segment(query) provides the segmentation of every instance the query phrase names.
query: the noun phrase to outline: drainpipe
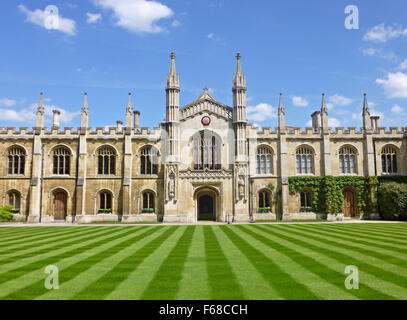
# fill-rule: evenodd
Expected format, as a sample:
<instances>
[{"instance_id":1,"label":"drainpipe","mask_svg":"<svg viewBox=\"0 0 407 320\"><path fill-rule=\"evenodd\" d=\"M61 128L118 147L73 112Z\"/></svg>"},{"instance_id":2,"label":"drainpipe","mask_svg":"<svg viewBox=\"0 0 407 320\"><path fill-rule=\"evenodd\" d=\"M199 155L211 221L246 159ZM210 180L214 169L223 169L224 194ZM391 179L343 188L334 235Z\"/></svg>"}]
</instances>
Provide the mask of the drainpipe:
<instances>
[{"instance_id":1,"label":"drainpipe","mask_svg":"<svg viewBox=\"0 0 407 320\"><path fill-rule=\"evenodd\" d=\"M375 139L372 139L373 143L374 158L374 162L375 176L377 176L377 163L376 154L376 150Z\"/></svg>"},{"instance_id":2,"label":"drainpipe","mask_svg":"<svg viewBox=\"0 0 407 320\"><path fill-rule=\"evenodd\" d=\"M43 191L44 173L44 150L45 144L42 144L42 152L41 169L41 178L40 195L40 210L39 219L39 223L42 223L42 209L43 195Z\"/></svg>"}]
</instances>

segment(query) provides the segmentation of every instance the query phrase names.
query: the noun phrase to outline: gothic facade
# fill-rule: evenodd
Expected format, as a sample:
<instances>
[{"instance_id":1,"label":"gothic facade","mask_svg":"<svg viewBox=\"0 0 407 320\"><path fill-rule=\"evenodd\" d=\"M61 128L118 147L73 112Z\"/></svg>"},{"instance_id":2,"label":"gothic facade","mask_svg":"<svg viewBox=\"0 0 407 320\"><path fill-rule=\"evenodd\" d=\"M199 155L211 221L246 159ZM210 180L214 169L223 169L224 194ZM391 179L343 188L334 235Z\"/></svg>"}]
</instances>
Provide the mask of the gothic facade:
<instances>
[{"instance_id":1,"label":"gothic facade","mask_svg":"<svg viewBox=\"0 0 407 320\"><path fill-rule=\"evenodd\" d=\"M241 57L238 53L236 72L233 79L233 107L220 103L205 89L199 97L188 105L180 106L180 84L175 65L175 55L172 53L170 70L166 85L166 119L152 130L140 126L140 112L133 110L130 93L125 126L119 120L116 127L91 129L88 125L89 112L86 92L82 109L81 128L60 128L59 111L55 110L53 127L49 129L44 127L44 110L42 93L38 107L35 128L0 128L0 205L12 205L16 219L31 222L64 220L68 222L115 221L156 221L193 223L200 220L229 221L248 221L251 212L256 219L316 218L312 211L310 191L304 190L296 194L289 194L288 178L292 176L362 176L407 175L407 128L383 128L379 126L379 118L370 116L366 95L364 99L362 128L328 128L328 112L323 94L321 110L312 113L312 127L303 129L285 125L285 110L281 94L278 115L278 128L264 128L260 131L246 120L246 79L242 72ZM344 213L350 217L359 217L355 190L347 188L344 193ZM275 192L281 195L275 198Z\"/></svg>"}]
</instances>

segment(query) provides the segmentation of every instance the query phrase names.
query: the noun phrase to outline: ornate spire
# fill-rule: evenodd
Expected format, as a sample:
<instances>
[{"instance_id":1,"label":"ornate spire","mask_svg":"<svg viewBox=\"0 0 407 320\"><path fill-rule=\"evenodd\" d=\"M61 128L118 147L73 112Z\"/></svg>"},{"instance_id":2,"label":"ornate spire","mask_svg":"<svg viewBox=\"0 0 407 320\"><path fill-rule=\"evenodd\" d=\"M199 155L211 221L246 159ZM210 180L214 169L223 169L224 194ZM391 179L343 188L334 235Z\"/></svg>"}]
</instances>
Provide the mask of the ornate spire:
<instances>
[{"instance_id":1,"label":"ornate spire","mask_svg":"<svg viewBox=\"0 0 407 320\"><path fill-rule=\"evenodd\" d=\"M170 72L168 76L167 77L167 89L170 88L174 88L179 89L179 79L176 72L175 59L175 54L176 53L172 52L170 58L171 56L171 61Z\"/></svg>"},{"instance_id":2,"label":"ornate spire","mask_svg":"<svg viewBox=\"0 0 407 320\"><path fill-rule=\"evenodd\" d=\"M43 94L41 91L40 96L40 98L36 114L36 126L37 128L41 128L44 127L44 113L45 115L43 100Z\"/></svg>"},{"instance_id":3,"label":"ornate spire","mask_svg":"<svg viewBox=\"0 0 407 320\"><path fill-rule=\"evenodd\" d=\"M43 98L43 92L40 92L40 98L37 110L37 115L44 115L44 111Z\"/></svg>"},{"instance_id":4,"label":"ornate spire","mask_svg":"<svg viewBox=\"0 0 407 320\"><path fill-rule=\"evenodd\" d=\"M366 113L370 114L370 112L367 99L367 95L368 94L364 93L364 100L363 107L363 111L364 115Z\"/></svg>"},{"instance_id":5,"label":"ornate spire","mask_svg":"<svg viewBox=\"0 0 407 320\"><path fill-rule=\"evenodd\" d=\"M279 113L284 113L285 115L285 111L283 103L282 94L281 92L280 94L279 109Z\"/></svg>"},{"instance_id":6,"label":"ornate spire","mask_svg":"<svg viewBox=\"0 0 407 320\"><path fill-rule=\"evenodd\" d=\"M87 98L87 94L85 91L84 96L84 100L82 110L81 112L84 114L88 114L88 107Z\"/></svg>"},{"instance_id":7,"label":"ornate spire","mask_svg":"<svg viewBox=\"0 0 407 320\"><path fill-rule=\"evenodd\" d=\"M279 122L279 128L282 129L285 127L285 111L283 103L282 94L281 92L280 95L280 99L278 112Z\"/></svg>"},{"instance_id":8,"label":"ornate spire","mask_svg":"<svg viewBox=\"0 0 407 320\"><path fill-rule=\"evenodd\" d=\"M323 113L325 113L323 112L328 113L327 107L326 104L325 95L326 94L322 93L322 101L321 112Z\"/></svg>"},{"instance_id":9,"label":"ornate spire","mask_svg":"<svg viewBox=\"0 0 407 320\"><path fill-rule=\"evenodd\" d=\"M133 108L131 102L131 94L129 91L128 96L128 105L126 111L126 127L128 128L132 128L134 126L133 123Z\"/></svg>"},{"instance_id":10,"label":"ornate spire","mask_svg":"<svg viewBox=\"0 0 407 320\"><path fill-rule=\"evenodd\" d=\"M239 87L245 88L246 84L245 82L245 78L242 72L241 60L241 56L239 51L236 56L237 62L236 68L236 72L234 78L233 84L234 88Z\"/></svg>"}]
</instances>

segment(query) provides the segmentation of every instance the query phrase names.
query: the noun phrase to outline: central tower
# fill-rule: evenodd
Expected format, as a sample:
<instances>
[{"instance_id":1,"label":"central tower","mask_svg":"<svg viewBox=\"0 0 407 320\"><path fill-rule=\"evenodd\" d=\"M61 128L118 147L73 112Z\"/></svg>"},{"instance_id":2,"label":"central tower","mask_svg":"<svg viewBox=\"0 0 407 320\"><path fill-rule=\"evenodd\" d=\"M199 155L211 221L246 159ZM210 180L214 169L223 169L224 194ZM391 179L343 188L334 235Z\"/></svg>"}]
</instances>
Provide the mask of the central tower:
<instances>
[{"instance_id":1,"label":"central tower","mask_svg":"<svg viewBox=\"0 0 407 320\"><path fill-rule=\"evenodd\" d=\"M246 130L247 123L246 112L246 79L242 72L241 59L240 53L237 53L236 58L237 59L236 72L234 77L232 90L233 94L233 122L235 137L235 150L234 173L234 210L235 220L247 220L249 212L248 203L248 164Z\"/></svg>"}]
</instances>

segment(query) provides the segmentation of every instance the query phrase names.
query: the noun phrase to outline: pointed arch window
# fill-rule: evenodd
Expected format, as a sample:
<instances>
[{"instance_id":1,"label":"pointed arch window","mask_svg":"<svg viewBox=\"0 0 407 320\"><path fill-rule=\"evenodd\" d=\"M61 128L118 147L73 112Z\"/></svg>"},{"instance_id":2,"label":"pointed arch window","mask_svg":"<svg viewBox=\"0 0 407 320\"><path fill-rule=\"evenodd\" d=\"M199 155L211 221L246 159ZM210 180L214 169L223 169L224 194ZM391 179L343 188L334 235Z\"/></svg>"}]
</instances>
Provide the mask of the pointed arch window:
<instances>
[{"instance_id":1,"label":"pointed arch window","mask_svg":"<svg viewBox=\"0 0 407 320\"><path fill-rule=\"evenodd\" d=\"M56 175L69 175L70 173L70 166L71 154L69 150L67 148L63 147L59 147L54 150L53 155L53 174Z\"/></svg>"},{"instance_id":2,"label":"pointed arch window","mask_svg":"<svg viewBox=\"0 0 407 320\"><path fill-rule=\"evenodd\" d=\"M24 175L25 165L25 152L23 148L19 147L13 147L9 149L8 156L8 174L11 175Z\"/></svg>"},{"instance_id":3,"label":"pointed arch window","mask_svg":"<svg viewBox=\"0 0 407 320\"><path fill-rule=\"evenodd\" d=\"M312 195L311 191L307 190L305 190L300 192L300 200L301 212L310 212L313 210L312 207Z\"/></svg>"},{"instance_id":4,"label":"pointed arch window","mask_svg":"<svg viewBox=\"0 0 407 320\"><path fill-rule=\"evenodd\" d=\"M103 175L115 175L115 166L116 154L113 148L109 147L103 147L99 149L98 154L98 174Z\"/></svg>"},{"instance_id":5,"label":"pointed arch window","mask_svg":"<svg viewBox=\"0 0 407 320\"><path fill-rule=\"evenodd\" d=\"M213 133L205 130L200 132L194 136L194 169L197 170L209 169L210 170L221 170L221 147L220 138Z\"/></svg>"},{"instance_id":6,"label":"pointed arch window","mask_svg":"<svg viewBox=\"0 0 407 320\"><path fill-rule=\"evenodd\" d=\"M21 213L20 212L21 197L20 194L16 191L12 191L8 193L8 197L9 205L12 207L11 212L15 214Z\"/></svg>"},{"instance_id":7,"label":"pointed arch window","mask_svg":"<svg viewBox=\"0 0 407 320\"><path fill-rule=\"evenodd\" d=\"M273 172L272 168L273 158L273 154L270 148L266 147L259 147L257 150L256 173L259 174L272 174Z\"/></svg>"},{"instance_id":8,"label":"pointed arch window","mask_svg":"<svg viewBox=\"0 0 407 320\"><path fill-rule=\"evenodd\" d=\"M140 173L144 175L157 175L158 173L158 154L157 149L154 148L150 146L146 147L145 147L141 150L140 159Z\"/></svg>"},{"instance_id":9,"label":"pointed arch window","mask_svg":"<svg viewBox=\"0 0 407 320\"><path fill-rule=\"evenodd\" d=\"M259 205L258 203L259 208L259 212L262 213L271 212L271 197L270 192L266 191L260 191L258 195Z\"/></svg>"},{"instance_id":10,"label":"pointed arch window","mask_svg":"<svg viewBox=\"0 0 407 320\"><path fill-rule=\"evenodd\" d=\"M106 191L102 191L99 195L99 209L98 213L111 213L112 211L112 196L110 192Z\"/></svg>"},{"instance_id":11,"label":"pointed arch window","mask_svg":"<svg viewBox=\"0 0 407 320\"><path fill-rule=\"evenodd\" d=\"M343 146L339 151L339 157L340 173L343 174L355 174L357 165L356 162L356 152L354 148L349 146Z\"/></svg>"},{"instance_id":12,"label":"pointed arch window","mask_svg":"<svg viewBox=\"0 0 407 320\"><path fill-rule=\"evenodd\" d=\"M154 194L151 192L147 191L143 193L143 203L142 212L145 213L154 213L155 209L154 200Z\"/></svg>"},{"instance_id":13,"label":"pointed arch window","mask_svg":"<svg viewBox=\"0 0 407 320\"><path fill-rule=\"evenodd\" d=\"M391 146L384 146L381 153L382 169L382 173L397 173L398 171L397 155L397 151L395 147Z\"/></svg>"},{"instance_id":14,"label":"pointed arch window","mask_svg":"<svg viewBox=\"0 0 407 320\"><path fill-rule=\"evenodd\" d=\"M306 147L298 147L296 153L296 170L297 174L313 174L313 159L314 155L312 150L310 148Z\"/></svg>"}]
</instances>

